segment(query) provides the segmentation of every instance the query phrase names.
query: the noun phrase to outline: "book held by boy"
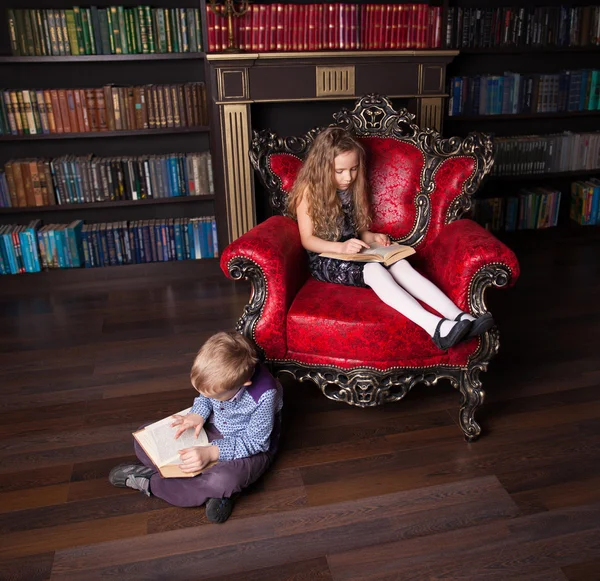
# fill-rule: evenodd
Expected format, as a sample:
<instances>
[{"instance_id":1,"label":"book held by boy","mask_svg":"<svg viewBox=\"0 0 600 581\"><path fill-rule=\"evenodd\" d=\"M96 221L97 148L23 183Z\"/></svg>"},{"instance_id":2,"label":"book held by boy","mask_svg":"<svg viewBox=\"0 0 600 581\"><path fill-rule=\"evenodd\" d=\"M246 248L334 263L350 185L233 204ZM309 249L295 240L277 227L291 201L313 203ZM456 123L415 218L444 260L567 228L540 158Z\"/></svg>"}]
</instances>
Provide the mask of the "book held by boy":
<instances>
[{"instance_id":1,"label":"book held by boy","mask_svg":"<svg viewBox=\"0 0 600 581\"><path fill-rule=\"evenodd\" d=\"M198 475L203 471L184 473L180 467L181 462L179 452L180 450L196 446L209 446L209 440L204 428L196 439L194 427L189 429L182 433L179 439L174 439L179 426L170 427L174 420L172 415L147 426L133 433L134 437L158 469L163 478L192 477ZM186 416L192 408L188 408L174 415ZM203 469L205 470L217 463L213 462Z\"/></svg>"},{"instance_id":2,"label":"book held by boy","mask_svg":"<svg viewBox=\"0 0 600 581\"><path fill-rule=\"evenodd\" d=\"M358 254L348 254L329 252L320 253L320 256L350 261L365 262L378 262L388 266L417 252L411 246L393 243L388 246L376 244L371 244L369 248L363 248Z\"/></svg>"}]
</instances>

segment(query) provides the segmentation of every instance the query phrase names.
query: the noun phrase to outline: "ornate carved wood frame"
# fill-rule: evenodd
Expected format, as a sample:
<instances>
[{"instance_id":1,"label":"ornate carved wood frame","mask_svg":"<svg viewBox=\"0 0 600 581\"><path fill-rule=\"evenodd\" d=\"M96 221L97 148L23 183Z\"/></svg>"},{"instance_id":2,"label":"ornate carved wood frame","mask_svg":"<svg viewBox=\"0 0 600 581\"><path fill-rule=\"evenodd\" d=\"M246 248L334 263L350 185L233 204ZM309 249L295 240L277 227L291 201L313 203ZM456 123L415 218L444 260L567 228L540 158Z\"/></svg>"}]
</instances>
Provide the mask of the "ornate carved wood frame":
<instances>
[{"instance_id":1,"label":"ornate carved wood frame","mask_svg":"<svg viewBox=\"0 0 600 581\"><path fill-rule=\"evenodd\" d=\"M465 367L442 365L417 368L392 368L383 371L368 367L346 369L329 366L308 365L294 360L266 360L276 374L291 374L298 381L313 380L327 398L362 407L368 407L401 400L417 382L433 386L441 379L448 379L461 394L460 425L468 441L475 440L482 431L474 417L476 409L483 403L484 395L479 376L499 350L499 332L494 328L479 338L479 345ZM426 161L421 180L421 190L416 198L419 211L413 230L400 242L417 245L425 235L430 215L430 195L434 186L433 178L436 169L443 160L451 156L466 155L472 156L476 162L475 170L465 183L461 194L454 202L447 215L447 224L459 218L471 207L471 197L493 164L492 143L490 136L474 133L463 139L457 137L444 139L433 129L422 130L413 123L414 115L405 110L396 112L385 97L372 94L361 98L352 111L344 110L334 116L335 125L345 127L358 136L387 136L414 144L424 152ZM300 137L282 138L268 131L255 132L250 155L252 162L269 194L273 208L283 213L285 196L279 178L272 172L268 162L268 154L287 153L303 158L315 137L323 128L317 128ZM256 341L255 330L267 297L268 288L265 276L261 268L251 260L238 257L230 261L228 268L232 279L250 279L253 288L251 299L237 325L237 330ZM473 315L480 315L487 311L484 298L486 289L491 286L500 287L507 285L511 275L509 267L503 264L490 264L479 270L469 283L469 305Z\"/></svg>"}]
</instances>

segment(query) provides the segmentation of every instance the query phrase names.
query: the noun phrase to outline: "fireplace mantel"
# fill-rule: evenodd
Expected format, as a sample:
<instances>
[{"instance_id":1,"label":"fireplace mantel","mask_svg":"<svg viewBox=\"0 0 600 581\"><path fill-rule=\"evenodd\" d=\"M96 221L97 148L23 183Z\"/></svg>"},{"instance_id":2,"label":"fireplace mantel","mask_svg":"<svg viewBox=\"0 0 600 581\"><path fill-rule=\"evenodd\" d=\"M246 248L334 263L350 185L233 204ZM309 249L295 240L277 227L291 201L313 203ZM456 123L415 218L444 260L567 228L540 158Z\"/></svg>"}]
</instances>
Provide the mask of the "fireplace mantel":
<instances>
[{"instance_id":1,"label":"fireplace mantel","mask_svg":"<svg viewBox=\"0 0 600 581\"><path fill-rule=\"evenodd\" d=\"M416 115L416 120L421 128L430 127L441 131L445 93L445 68L459 51L426 50L422 51L364 51L208 54L207 60L212 98L212 113L218 121L213 143L217 174L217 189L221 194L221 207L227 218L227 235L219 237L229 243L256 225L253 176L248 154L252 135L251 103L269 103L353 99L368 93L379 93L389 97L407 99L407 109Z\"/></svg>"}]
</instances>

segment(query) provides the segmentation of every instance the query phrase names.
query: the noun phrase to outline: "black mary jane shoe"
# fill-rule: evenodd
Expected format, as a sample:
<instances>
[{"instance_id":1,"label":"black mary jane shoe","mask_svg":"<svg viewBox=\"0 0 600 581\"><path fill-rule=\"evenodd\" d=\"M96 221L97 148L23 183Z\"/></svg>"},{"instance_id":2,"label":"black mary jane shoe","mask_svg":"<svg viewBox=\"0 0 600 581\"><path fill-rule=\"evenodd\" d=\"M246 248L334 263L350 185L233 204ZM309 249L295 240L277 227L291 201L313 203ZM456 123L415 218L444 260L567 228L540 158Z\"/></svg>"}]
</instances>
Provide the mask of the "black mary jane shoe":
<instances>
[{"instance_id":1,"label":"black mary jane shoe","mask_svg":"<svg viewBox=\"0 0 600 581\"><path fill-rule=\"evenodd\" d=\"M446 336L442 337L440 335L440 329L443 322L449 320L442 318L438 324L432 339L436 346L441 350L447 350L461 341L469 332L472 325L471 321L467 320L459 321Z\"/></svg>"},{"instance_id":2,"label":"black mary jane shoe","mask_svg":"<svg viewBox=\"0 0 600 581\"><path fill-rule=\"evenodd\" d=\"M490 330L495 324L492 314L488 312L472 321L470 322L472 323L471 328L466 336L466 339L470 339L478 336ZM457 321L461 321L462 317L466 315L466 313L461 313L454 319Z\"/></svg>"}]
</instances>

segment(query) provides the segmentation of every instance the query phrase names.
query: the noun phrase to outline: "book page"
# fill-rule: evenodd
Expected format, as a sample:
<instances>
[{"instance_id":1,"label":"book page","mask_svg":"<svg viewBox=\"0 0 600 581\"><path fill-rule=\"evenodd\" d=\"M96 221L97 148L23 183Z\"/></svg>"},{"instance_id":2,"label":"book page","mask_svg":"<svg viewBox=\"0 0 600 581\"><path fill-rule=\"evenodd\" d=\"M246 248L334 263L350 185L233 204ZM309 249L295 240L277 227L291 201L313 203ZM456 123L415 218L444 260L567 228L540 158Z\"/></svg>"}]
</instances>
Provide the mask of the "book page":
<instances>
[{"instance_id":1,"label":"book page","mask_svg":"<svg viewBox=\"0 0 600 581\"><path fill-rule=\"evenodd\" d=\"M375 244L370 245L369 249L365 249L361 250L361 254L370 255L378 255L384 257L391 253L404 248L404 245L393 243L388 246L386 246Z\"/></svg>"},{"instance_id":2,"label":"book page","mask_svg":"<svg viewBox=\"0 0 600 581\"><path fill-rule=\"evenodd\" d=\"M194 434L194 429L188 429L176 440L175 435L180 426L170 427L174 420L173 415L145 427L145 428L134 435L155 464L160 467L165 464L180 464L178 451L187 447L209 445L208 438L203 428L197 439ZM179 415L187 415L191 408L179 412Z\"/></svg>"}]
</instances>

